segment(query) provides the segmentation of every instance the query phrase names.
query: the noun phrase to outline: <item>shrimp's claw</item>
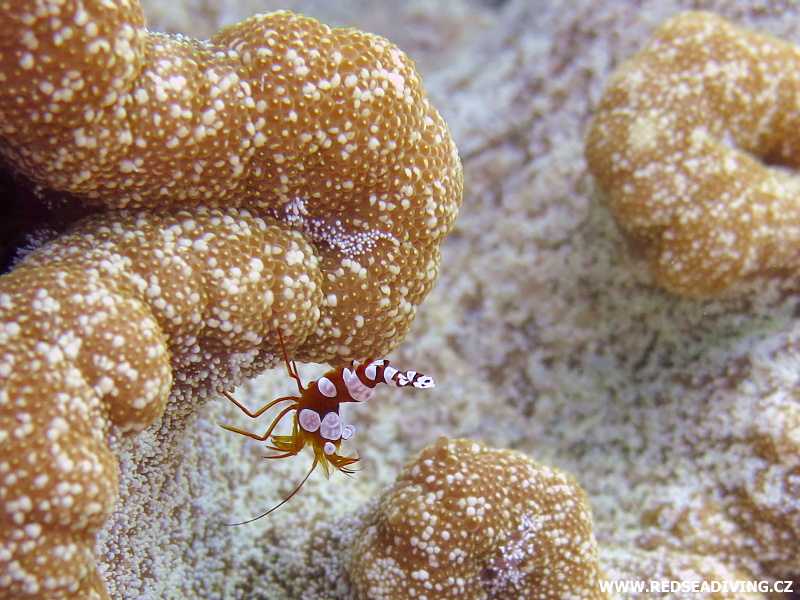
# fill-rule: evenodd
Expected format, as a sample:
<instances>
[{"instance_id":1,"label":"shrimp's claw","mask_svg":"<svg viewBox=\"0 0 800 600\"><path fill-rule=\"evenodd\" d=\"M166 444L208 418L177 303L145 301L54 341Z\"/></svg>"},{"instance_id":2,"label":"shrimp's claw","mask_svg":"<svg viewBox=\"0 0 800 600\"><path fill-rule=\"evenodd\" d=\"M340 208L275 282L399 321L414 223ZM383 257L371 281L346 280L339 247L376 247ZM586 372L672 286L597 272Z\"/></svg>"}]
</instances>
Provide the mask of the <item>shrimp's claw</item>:
<instances>
[{"instance_id":1,"label":"shrimp's claw","mask_svg":"<svg viewBox=\"0 0 800 600\"><path fill-rule=\"evenodd\" d=\"M328 460L331 475L335 469L351 477L359 469L354 469L349 466L352 465L359 461L360 457L356 455L345 457L335 454L324 457Z\"/></svg>"}]
</instances>

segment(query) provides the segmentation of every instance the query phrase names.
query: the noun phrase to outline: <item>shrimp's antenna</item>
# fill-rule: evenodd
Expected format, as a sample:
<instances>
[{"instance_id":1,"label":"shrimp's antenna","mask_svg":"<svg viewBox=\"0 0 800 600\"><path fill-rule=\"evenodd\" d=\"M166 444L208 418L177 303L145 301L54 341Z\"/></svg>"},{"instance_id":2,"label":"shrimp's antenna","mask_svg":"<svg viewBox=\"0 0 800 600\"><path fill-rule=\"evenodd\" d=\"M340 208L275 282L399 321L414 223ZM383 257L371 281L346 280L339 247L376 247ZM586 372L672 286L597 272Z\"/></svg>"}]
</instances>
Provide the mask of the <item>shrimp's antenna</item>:
<instances>
[{"instance_id":1,"label":"shrimp's antenna","mask_svg":"<svg viewBox=\"0 0 800 600\"><path fill-rule=\"evenodd\" d=\"M233 523L227 523L218 518L221 524L227 526L238 526L250 523L258 520L270 514L287 502L298 492L307 481L312 473L315 469L318 463L316 455L311 467L305 477L290 495L289 495L278 504L264 513L256 517L241 522Z\"/></svg>"}]
</instances>

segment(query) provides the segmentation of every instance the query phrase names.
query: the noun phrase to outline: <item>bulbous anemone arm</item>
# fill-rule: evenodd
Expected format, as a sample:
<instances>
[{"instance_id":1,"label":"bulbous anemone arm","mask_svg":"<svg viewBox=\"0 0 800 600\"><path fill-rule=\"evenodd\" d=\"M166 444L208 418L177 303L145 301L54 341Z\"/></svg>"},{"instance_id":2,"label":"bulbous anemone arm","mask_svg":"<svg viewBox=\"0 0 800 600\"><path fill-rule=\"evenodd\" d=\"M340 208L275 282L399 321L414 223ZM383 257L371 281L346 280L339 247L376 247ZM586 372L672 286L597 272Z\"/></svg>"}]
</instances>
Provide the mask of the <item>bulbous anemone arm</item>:
<instances>
[{"instance_id":1,"label":"bulbous anemone arm","mask_svg":"<svg viewBox=\"0 0 800 600\"><path fill-rule=\"evenodd\" d=\"M0 590L16 597L105 598L93 557L94 534L110 514L117 495L118 467L107 443L109 431L138 431L157 421L170 397L175 416L192 411L198 399L231 386L271 365L278 352L275 328L285 327L293 359L339 364L388 353L404 339L417 309L438 276L441 242L450 231L462 199L461 164L445 124L426 97L410 60L386 39L353 30L334 30L288 11L257 16L225 29L209 41L147 32L137 1L32 2L0 0L0 154L5 163L38 186L61 191L101 211L27 256L0 280L0 462L4 473L0 535Z\"/></svg>"},{"instance_id":2,"label":"bulbous anemone arm","mask_svg":"<svg viewBox=\"0 0 800 600\"><path fill-rule=\"evenodd\" d=\"M798 167L800 154L800 48L739 27L714 14L693 11L676 16L659 27L642 50L620 66L607 85L587 135L586 154L590 168L609 198L610 205L623 232L645 252L656 280L668 290L687 297L704 297L723 291L744 277L772 270L797 270L800 266L800 206L796 201L800 184L796 176L775 165Z\"/></svg>"}]
</instances>

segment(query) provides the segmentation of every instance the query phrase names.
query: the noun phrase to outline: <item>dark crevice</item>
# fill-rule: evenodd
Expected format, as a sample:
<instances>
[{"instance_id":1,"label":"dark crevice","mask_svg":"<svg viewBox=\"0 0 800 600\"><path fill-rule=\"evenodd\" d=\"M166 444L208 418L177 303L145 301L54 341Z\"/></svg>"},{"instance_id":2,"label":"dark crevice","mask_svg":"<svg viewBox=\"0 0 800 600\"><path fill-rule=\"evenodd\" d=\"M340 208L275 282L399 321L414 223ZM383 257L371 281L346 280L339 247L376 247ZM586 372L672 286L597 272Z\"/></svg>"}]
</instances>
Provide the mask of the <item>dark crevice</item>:
<instances>
[{"instance_id":1,"label":"dark crevice","mask_svg":"<svg viewBox=\"0 0 800 600\"><path fill-rule=\"evenodd\" d=\"M86 207L75 197L68 194L40 188L29 181L16 175L4 164L0 162L0 274L8 272L20 256L20 252L42 240L49 239L62 232L73 223L81 218L98 211Z\"/></svg>"}]
</instances>

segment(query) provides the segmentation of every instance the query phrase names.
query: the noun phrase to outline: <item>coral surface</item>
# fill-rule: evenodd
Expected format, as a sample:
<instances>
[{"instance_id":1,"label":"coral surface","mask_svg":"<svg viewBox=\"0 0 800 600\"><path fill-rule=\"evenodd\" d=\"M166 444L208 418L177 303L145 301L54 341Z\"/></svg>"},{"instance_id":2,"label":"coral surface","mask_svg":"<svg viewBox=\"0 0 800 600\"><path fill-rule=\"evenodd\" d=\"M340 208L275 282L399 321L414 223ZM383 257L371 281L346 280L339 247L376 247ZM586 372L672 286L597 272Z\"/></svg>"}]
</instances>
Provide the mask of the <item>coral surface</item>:
<instances>
[{"instance_id":1,"label":"coral surface","mask_svg":"<svg viewBox=\"0 0 800 600\"><path fill-rule=\"evenodd\" d=\"M796 270L800 265L800 207L797 202L800 185L794 175L773 165L800 166L800 47L738 27L713 13L691 12L677 16L658 28L644 48L616 70L604 92L588 133L586 152L590 168L610 199L612 210L623 231L648 257L654 276L662 286L675 293L697 298L718 292L746 276L768 269Z\"/></svg>"},{"instance_id":2,"label":"coral surface","mask_svg":"<svg viewBox=\"0 0 800 600\"><path fill-rule=\"evenodd\" d=\"M461 200L461 164L444 122L428 102L411 62L386 39L354 30L332 30L314 20L286 12L257 16L224 30L209 42L146 31L138 2L4 2L0 34L0 151L7 165L39 190L58 190L70 201L94 206L100 211L28 254L0 279L0 535L0 595L11 597L98 598L107 595L93 555L96 531L106 522L118 498L118 466L114 451L121 435L149 428L161 440L177 435L205 397L234 386L274 364L281 351L275 331L282 328L292 359L338 363L385 355L404 339L417 308L438 276L441 241L451 228ZM163 462L140 457L142 472Z\"/></svg>"},{"instance_id":3,"label":"coral surface","mask_svg":"<svg viewBox=\"0 0 800 600\"><path fill-rule=\"evenodd\" d=\"M469 440L449 440L443 437L407 463L394 485L384 493L375 512L366 521L354 547L350 572L358 598L375 600L436 599L536 598L541 599L576 598L606 598L598 583L601 577L589 506L583 491L568 474L541 465L517 451L487 449L485 445Z\"/></svg>"},{"instance_id":4,"label":"coral surface","mask_svg":"<svg viewBox=\"0 0 800 600\"><path fill-rule=\"evenodd\" d=\"M411 62L387 40L355 30L333 30L313 20L284 11L253 17L223 30L208 42L146 32L138 2L41 4L5 2L6 17L0 25L1 128L0 153L12 167L41 185L78 195L87 202L117 208L166 208L170 206L245 207L284 221L313 240L326 276L318 328L311 331L300 360L341 362L371 354L379 357L394 348L407 331L415 309L438 275L439 243L452 226L461 196L461 166L443 120L428 102Z\"/></svg>"},{"instance_id":5,"label":"coral surface","mask_svg":"<svg viewBox=\"0 0 800 600\"><path fill-rule=\"evenodd\" d=\"M308 468L305 461L264 461L262 445L220 431L215 422L252 426L227 401L207 403L197 415L172 419L170 404L161 425L111 442L120 463L120 502L98 538L101 571L113 598L185 598L342 600L355 598L348 571L356 539L378 506L378 495L412 456L444 435L480 440L495 448L513 448L574 476L590 500L602 566L609 579L622 582L663 579L762 582L800 579L796 539L798 510L800 327L796 283L779 275L745 279L721 295L692 301L663 291L619 229L595 178L588 170L583 146L587 130L615 69L640 51L660 25L684 11L713 11L743 28L793 43L800 41L800 1L746 2L739 0L574 0L568 3L554 0L414 0L402 3L361 0L179 0L145 4L145 13L163 20L152 25L204 36L263 9L292 8L336 26L357 26L401 41L418 66L431 99L447 119L468 173L464 209L442 249L446 266L392 363L414 366L436 378L437 388L423 395L385 389L347 414L359 431L351 441L365 467L354 477L311 477L298 496L270 516L246 527L225 528L218 523L256 516L289 494ZM251 409L296 390L283 369L276 369L235 392ZM781 594L765 591L704 596L776 600ZM696 600L700 595L678 591L645 597ZM315 377L312 367L299 366L304 381ZM645 598L628 590L621 598Z\"/></svg>"}]
</instances>

